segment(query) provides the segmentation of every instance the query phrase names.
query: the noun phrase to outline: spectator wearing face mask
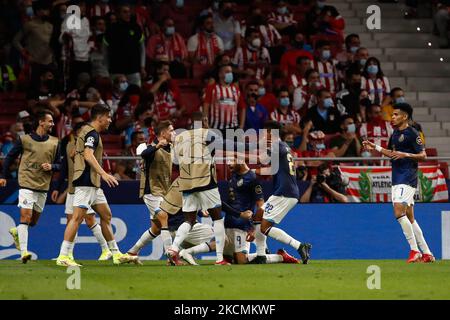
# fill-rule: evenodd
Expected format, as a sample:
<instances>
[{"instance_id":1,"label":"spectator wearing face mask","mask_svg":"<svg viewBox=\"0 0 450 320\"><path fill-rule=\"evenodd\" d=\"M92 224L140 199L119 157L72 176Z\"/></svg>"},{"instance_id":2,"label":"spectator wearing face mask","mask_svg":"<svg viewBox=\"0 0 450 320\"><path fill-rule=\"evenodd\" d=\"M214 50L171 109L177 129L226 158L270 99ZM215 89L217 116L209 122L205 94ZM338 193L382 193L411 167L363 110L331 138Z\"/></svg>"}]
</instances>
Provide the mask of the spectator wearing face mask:
<instances>
[{"instance_id":1,"label":"spectator wearing face mask","mask_svg":"<svg viewBox=\"0 0 450 320\"><path fill-rule=\"evenodd\" d=\"M289 35L296 31L295 30L297 22L294 18L294 14L290 12L287 1L283 0L276 0L276 11L270 13L268 19L269 23L273 25L282 35Z\"/></svg>"},{"instance_id":2,"label":"spectator wearing face mask","mask_svg":"<svg viewBox=\"0 0 450 320\"><path fill-rule=\"evenodd\" d=\"M346 50L341 52L337 54L336 59L339 63L338 65L339 69L344 70L350 66L351 64L355 62L355 57L358 50L360 49L361 45L360 39L358 34L350 34L346 36L345 41L345 48Z\"/></svg>"},{"instance_id":3,"label":"spectator wearing face mask","mask_svg":"<svg viewBox=\"0 0 450 320\"><path fill-rule=\"evenodd\" d=\"M316 45L316 56L313 62L313 68L319 72L321 84L332 93L336 93L339 89L338 73L336 67L336 60L333 59L331 52L331 47L329 41L318 41Z\"/></svg>"},{"instance_id":4,"label":"spectator wearing face mask","mask_svg":"<svg viewBox=\"0 0 450 320\"><path fill-rule=\"evenodd\" d=\"M349 114L341 118L341 131L338 136L331 139L330 144L331 149L337 157L359 157L361 154L361 144L359 139L356 133L356 125L354 120Z\"/></svg>"},{"instance_id":5,"label":"spectator wearing face mask","mask_svg":"<svg viewBox=\"0 0 450 320\"><path fill-rule=\"evenodd\" d=\"M274 26L268 22L268 20L263 14L261 7L257 6L251 6L249 10L249 15L246 19L241 21L241 36L245 38L247 28L250 27L256 28L260 33L262 38L263 44L266 47L270 50L280 45L282 38L280 34Z\"/></svg>"},{"instance_id":6,"label":"spectator wearing face mask","mask_svg":"<svg viewBox=\"0 0 450 320\"><path fill-rule=\"evenodd\" d=\"M387 148L390 136L392 135L393 131L390 121L384 121L380 105L372 104L367 111L367 122L362 124L359 130L359 135L362 140L367 140L372 142L384 148ZM377 156L381 156L381 154L375 150L371 152L372 156L376 157Z\"/></svg>"},{"instance_id":7,"label":"spectator wearing face mask","mask_svg":"<svg viewBox=\"0 0 450 320\"><path fill-rule=\"evenodd\" d=\"M265 108L269 114L277 108L279 103L277 97L270 91L266 88L266 86L265 81L261 79L262 80L258 80L259 87L258 90L258 103L265 107Z\"/></svg>"},{"instance_id":8,"label":"spectator wearing face mask","mask_svg":"<svg viewBox=\"0 0 450 320\"><path fill-rule=\"evenodd\" d=\"M301 32L297 32L291 36L291 45L281 57L280 64L280 68L285 78L289 77L296 72L297 68L297 59L300 57L308 57L311 61L315 59L311 53L312 49L309 45L305 44L304 36Z\"/></svg>"},{"instance_id":9,"label":"spectator wearing face mask","mask_svg":"<svg viewBox=\"0 0 450 320\"><path fill-rule=\"evenodd\" d=\"M361 114L360 102L362 98L361 79L361 74L358 70L352 69L348 69L346 73L345 85L345 89L339 91L336 95L337 107L341 114L347 114L355 118Z\"/></svg>"},{"instance_id":10,"label":"spectator wearing face mask","mask_svg":"<svg viewBox=\"0 0 450 320\"><path fill-rule=\"evenodd\" d=\"M32 2L32 9L34 14L32 19L24 24L22 29L14 36L13 43L14 47L19 51L24 60L30 63L32 72L31 79L32 83L38 83L40 74L53 62L54 54L51 47L51 39L53 31L53 25L49 22L49 18L51 3L47 0L40 0Z\"/></svg>"},{"instance_id":11,"label":"spectator wearing face mask","mask_svg":"<svg viewBox=\"0 0 450 320\"><path fill-rule=\"evenodd\" d=\"M218 35L223 41L225 51L229 51L241 47L241 30L239 22L234 17L234 3L229 0L222 0L219 4L219 11L213 15L214 29Z\"/></svg>"},{"instance_id":12,"label":"spectator wearing face mask","mask_svg":"<svg viewBox=\"0 0 450 320\"><path fill-rule=\"evenodd\" d=\"M317 105L309 109L307 113L306 118L312 121L314 126L314 130L318 130L322 131L327 134L332 134L336 133L340 131L340 126L341 122L340 117L340 113L335 106L330 91L326 89L320 89L317 93Z\"/></svg>"},{"instance_id":13,"label":"spectator wearing face mask","mask_svg":"<svg viewBox=\"0 0 450 320\"><path fill-rule=\"evenodd\" d=\"M404 90L398 87L396 87L391 90L389 95L385 100L383 103L382 108L383 119L390 122L392 119L393 109L393 105L397 104L398 103L406 103L405 96Z\"/></svg>"},{"instance_id":14,"label":"spectator wearing face mask","mask_svg":"<svg viewBox=\"0 0 450 320\"><path fill-rule=\"evenodd\" d=\"M158 22L162 22L161 19L165 19L165 17L170 17L173 21L175 27L181 36L186 39L193 34L192 33L195 17L191 13L186 7L185 0L169 0L161 3L159 10L153 10L155 20Z\"/></svg>"},{"instance_id":15,"label":"spectator wearing face mask","mask_svg":"<svg viewBox=\"0 0 450 320\"><path fill-rule=\"evenodd\" d=\"M298 111L302 117L306 115L309 109L310 109L317 104L317 92L321 89L323 89L322 83L320 81L319 73L313 69L309 69L305 74L306 85L301 86L295 89L293 95L293 106L294 110Z\"/></svg>"},{"instance_id":16,"label":"spectator wearing face mask","mask_svg":"<svg viewBox=\"0 0 450 320\"><path fill-rule=\"evenodd\" d=\"M246 101L246 112L245 125L244 130L253 129L259 134L259 130L264 128L264 124L268 119L269 115L265 107L258 102L259 94L258 96L259 85L257 81L249 81L246 86Z\"/></svg>"},{"instance_id":17,"label":"spectator wearing face mask","mask_svg":"<svg viewBox=\"0 0 450 320\"><path fill-rule=\"evenodd\" d=\"M175 78L182 78L186 77L186 69L189 65L188 60L188 53L184 38L176 31L174 22L172 18L165 18L163 21L161 31L160 33L152 36L148 41L146 50L147 56L151 62L159 62L164 61L169 62L171 74L173 74Z\"/></svg>"},{"instance_id":18,"label":"spectator wearing face mask","mask_svg":"<svg viewBox=\"0 0 450 320\"><path fill-rule=\"evenodd\" d=\"M283 125L285 130L293 132L297 136L301 135L302 131L300 127L300 120L301 120L300 116L297 112L293 110L291 103L291 99L287 87L280 88L278 93L279 107L270 114L270 119L276 121Z\"/></svg>"},{"instance_id":19,"label":"spectator wearing face mask","mask_svg":"<svg viewBox=\"0 0 450 320\"><path fill-rule=\"evenodd\" d=\"M267 48L263 47L260 35L257 29L253 28L247 28L245 40L246 38L245 46L237 48L233 61L234 64L238 66L238 71L249 78L256 79L264 79L268 76L270 76L270 64L271 62L269 53Z\"/></svg>"},{"instance_id":20,"label":"spectator wearing face mask","mask_svg":"<svg viewBox=\"0 0 450 320\"><path fill-rule=\"evenodd\" d=\"M218 129L222 131L223 137L226 137L226 129L235 129L239 128L243 129L245 124L246 109L242 106L239 86L233 83L234 78L231 66L227 65L223 65L219 69L217 82L207 87L203 104L203 113L209 120L209 126L213 129Z\"/></svg>"},{"instance_id":21,"label":"spectator wearing face mask","mask_svg":"<svg viewBox=\"0 0 450 320\"><path fill-rule=\"evenodd\" d=\"M105 54L103 51L103 42L104 34L106 30L106 20L102 17L93 17L93 32L92 41L94 45L90 54L91 72L93 79L104 78L109 78L109 73L108 68L105 62Z\"/></svg>"},{"instance_id":22,"label":"spectator wearing face mask","mask_svg":"<svg viewBox=\"0 0 450 320\"><path fill-rule=\"evenodd\" d=\"M367 61L364 67L363 76L361 82L362 89L366 90L369 94L369 98L372 103L381 105L389 94L391 89L389 81L382 71L380 63L378 59L374 57L370 57Z\"/></svg>"},{"instance_id":23,"label":"spectator wearing face mask","mask_svg":"<svg viewBox=\"0 0 450 320\"><path fill-rule=\"evenodd\" d=\"M370 57L368 49L363 47L360 47L356 52L354 56L354 60L353 63L347 68L352 69L359 70L362 74L364 70L365 65L369 57Z\"/></svg>"},{"instance_id":24,"label":"spectator wearing face mask","mask_svg":"<svg viewBox=\"0 0 450 320\"><path fill-rule=\"evenodd\" d=\"M192 63L198 63L204 65L213 65L215 60L215 56L222 54L224 50L224 45L223 41L215 32L214 26L214 22L212 16L208 15L201 18L200 25L200 30L196 34L189 38L187 46L189 57Z\"/></svg>"},{"instance_id":25,"label":"spectator wearing face mask","mask_svg":"<svg viewBox=\"0 0 450 320\"><path fill-rule=\"evenodd\" d=\"M327 149L325 142L325 135L322 131L318 130L319 131L313 131L309 133L305 142L307 146L307 150L302 152L302 157L308 158L309 157L324 157L331 158L336 157L334 153L331 149ZM310 161L305 159L307 167L317 167L325 162L320 160L316 160ZM311 174L315 174L315 170L311 170Z\"/></svg>"}]
</instances>

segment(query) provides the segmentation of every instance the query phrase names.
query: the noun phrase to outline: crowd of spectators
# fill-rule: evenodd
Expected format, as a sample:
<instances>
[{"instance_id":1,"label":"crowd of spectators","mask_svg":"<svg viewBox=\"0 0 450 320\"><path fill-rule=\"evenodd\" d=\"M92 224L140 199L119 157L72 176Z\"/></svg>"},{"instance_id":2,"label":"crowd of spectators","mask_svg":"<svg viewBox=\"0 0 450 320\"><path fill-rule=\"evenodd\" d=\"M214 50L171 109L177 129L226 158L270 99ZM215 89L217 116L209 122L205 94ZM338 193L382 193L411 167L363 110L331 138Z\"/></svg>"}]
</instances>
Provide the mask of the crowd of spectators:
<instances>
[{"instance_id":1,"label":"crowd of spectators","mask_svg":"<svg viewBox=\"0 0 450 320\"><path fill-rule=\"evenodd\" d=\"M54 134L63 140L70 135L74 124L89 119L89 111L97 102L111 106L113 122L106 136L117 137L119 148L105 151L112 155L135 155L135 146L153 138L153 124L163 120L170 120L179 128L189 126L191 113L200 109L208 118L210 127L224 131L228 129L260 129L266 120L273 119L284 125L285 137L296 157L320 156L332 157L379 156L362 151L360 139L368 139L379 144L386 144L392 131L389 121L393 103L405 101L402 88L392 88L379 60L370 53L356 34L344 35L345 22L335 7L323 0L249 0L245 1L141 0L118 1L108 0L53 1L37 0L5 1L1 5L0 34L1 92L26 92L26 101L11 126L0 128L2 135L1 154L6 154L18 136L32 130L32 116L39 108L47 108L53 112L56 124ZM113 163L112 169L117 179L135 179L139 166L132 160ZM324 161L298 161L299 177L311 179ZM78 27L67 9L71 5L78 5L81 15Z\"/></svg>"}]
</instances>

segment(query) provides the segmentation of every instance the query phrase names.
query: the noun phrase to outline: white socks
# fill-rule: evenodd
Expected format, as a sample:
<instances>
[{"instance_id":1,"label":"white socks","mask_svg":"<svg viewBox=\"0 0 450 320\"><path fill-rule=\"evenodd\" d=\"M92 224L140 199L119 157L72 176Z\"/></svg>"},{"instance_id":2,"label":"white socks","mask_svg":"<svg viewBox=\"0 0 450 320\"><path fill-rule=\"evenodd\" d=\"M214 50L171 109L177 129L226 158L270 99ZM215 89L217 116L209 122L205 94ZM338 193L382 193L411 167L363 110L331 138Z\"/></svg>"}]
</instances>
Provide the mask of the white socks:
<instances>
[{"instance_id":1,"label":"white socks","mask_svg":"<svg viewBox=\"0 0 450 320\"><path fill-rule=\"evenodd\" d=\"M169 228L162 228L161 231L160 235L163 242L164 250L164 252L168 252L166 251L171 247L172 243L172 238L170 233L168 229Z\"/></svg>"},{"instance_id":2,"label":"white socks","mask_svg":"<svg viewBox=\"0 0 450 320\"><path fill-rule=\"evenodd\" d=\"M267 235L275 239L276 240L291 246L292 247L297 251L301 243L290 236L287 233L280 229L275 227L271 227Z\"/></svg>"},{"instance_id":3,"label":"white socks","mask_svg":"<svg viewBox=\"0 0 450 320\"><path fill-rule=\"evenodd\" d=\"M225 242L225 235L224 218L223 218L219 220L215 220L213 223L213 226L216 244L216 252L217 256L216 261L219 262L223 260L223 253Z\"/></svg>"},{"instance_id":4,"label":"white socks","mask_svg":"<svg viewBox=\"0 0 450 320\"><path fill-rule=\"evenodd\" d=\"M150 242L157 237L153 234L150 229L148 230L147 230L142 234L140 238L130 250L128 250L128 252L134 254L138 254L141 249Z\"/></svg>"},{"instance_id":5,"label":"white socks","mask_svg":"<svg viewBox=\"0 0 450 320\"><path fill-rule=\"evenodd\" d=\"M68 250L68 254L69 256L74 254L73 253L73 252L75 244L77 241L78 233L76 233L75 237L73 242L70 242L70 244Z\"/></svg>"},{"instance_id":6,"label":"white socks","mask_svg":"<svg viewBox=\"0 0 450 320\"><path fill-rule=\"evenodd\" d=\"M20 223L17 227L18 235L19 239L20 247L21 254L25 254L23 253L27 252L28 236L28 224Z\"/></svg>"},{"instance_id":7,"label":"white socks","mask_svg":"<svg viewBox=\"0 0 450 320\"><path fill-rule=\"evenodd\" d=\"M202 243L198 245L188 249L185 249L186 252L192 255L194 255L202 253L207 253L211 251L211 250L208 244L206 243Z\"/></svg>"},{"instance_id":8,"label":"white socks","mask_svg":"<svg viewBox=\"0 0 450 320\"><path fill-rule=\"evenodd\" d=\"M115 240L110 240L112 241L107 242L109 248L112 254L115 254L120 253L119 249Z\"/></svg>"},{"instance_id":9,"label":"white socks","mask_svg":"<svg viewBox=\"0 0 450 320\"><path fill-rule=\"evenodd\" d=\"M406 215L397 219L402 229L406 239L410 245L410 249L415 251L419 251L413 229L413 227Z\"/></svg>"},{"instance_id":10,"label":"white socks","mask_svg":"<svg viewBox=\"0 0 450 320\"><path fill-rule=\"evenodd\" d=\"M102 252L108 249L108 246L106 241L102 233L102 231L100 225L96 223L91 229L91 230L93 234L96 238L100 246L101 246Z\"/></svg>"},{"instance_id":11,"label":"white socks","mask_svg":"<svg viewBox=\"0 0 450 320\"><path fill-rule=\"evenodd\" d=\"M426 254L431 254L431 252L424 238L423 233L421 229L416 220L413 222L412 227L414 234L415 238L419 247L425 255Z\"/></svg>"},{"instance_id":12,"label":"white socks","mask_svg":"<svg viewBox=\"0 0 450 320\"><path fill-rule=\"evenodd\" d=\"M263 254L266 256L266 263L269 264L279 263L283 262L283 259L281 255L275 254L266 254L268 255ZM248 254L248 261L250 262L258 255L260 255L256 253L251 253L253 254Z\"/></svg>"},{"instance_id":13,"label":"white socks","mask_svg":"<svg viewBox=\"0 0 450 320\"><path fill-rule=\"evenodd\" d=\"M257 224L255 224L255 241L257 253L257 255L261 256L265 255L266 251L266 237L261 231L261 224L259 223Z\"/></svg>"},{"instance_id":14,"label":"white socks","mask_svg":"<svg viewBox=\"0 0 450 320\"><path fill-rule=\"evenodd\" d=\"M64 240L62 243L60 251L60 256L68 256L70 251L70 248L73 248L73 242L71 242Z\"/></svg>"},{"instance_id":15,"label":"white socks","mask_svg":"<svg viewBox=\"0 0 450 320\"><path fill-rule=\"evenodd\" d=\"M178 252L180 249L180 247L183 242L186 238L188 234L192 227L190 223L186 222L183 222L179 227L176 233L176 234L175 238L171 247L173 250Z\"/></svg>"}]
</instances>

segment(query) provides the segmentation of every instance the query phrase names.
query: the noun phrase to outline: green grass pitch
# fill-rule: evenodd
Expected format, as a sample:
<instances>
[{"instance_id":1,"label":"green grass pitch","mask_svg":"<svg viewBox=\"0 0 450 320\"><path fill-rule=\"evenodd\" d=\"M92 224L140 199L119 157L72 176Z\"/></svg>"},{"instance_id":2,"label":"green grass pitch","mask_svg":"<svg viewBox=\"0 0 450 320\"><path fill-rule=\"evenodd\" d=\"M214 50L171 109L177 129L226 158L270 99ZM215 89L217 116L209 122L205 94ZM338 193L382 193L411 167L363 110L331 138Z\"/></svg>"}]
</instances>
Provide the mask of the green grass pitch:
<instances>
[{"instance_id":1,"label":"green grass pitch","mask_svg":"<svg viewBox=\"0 0 450 320\"><path fill-rule=\"evenodd\" d=\"M201 266L167 267L164 261L145 261L143 266L126 265L113 266L111 262L81 261L85 266L81 269L81 290L68 290L65 285L68 278L65 268L56 266L54 261L32 261L25 265L17 261L0 261L0 299L184 299L372 299L450 299L450 261L438 261L433 264L418 264L410 265L398 260L361 260L313 261L308 265L292 265L288 264L216 266L204 261ZM378 265L381 270L381 290L368 290L366 281L370 275L366 273L369 265Z\"/></svg>"}]
</instances>

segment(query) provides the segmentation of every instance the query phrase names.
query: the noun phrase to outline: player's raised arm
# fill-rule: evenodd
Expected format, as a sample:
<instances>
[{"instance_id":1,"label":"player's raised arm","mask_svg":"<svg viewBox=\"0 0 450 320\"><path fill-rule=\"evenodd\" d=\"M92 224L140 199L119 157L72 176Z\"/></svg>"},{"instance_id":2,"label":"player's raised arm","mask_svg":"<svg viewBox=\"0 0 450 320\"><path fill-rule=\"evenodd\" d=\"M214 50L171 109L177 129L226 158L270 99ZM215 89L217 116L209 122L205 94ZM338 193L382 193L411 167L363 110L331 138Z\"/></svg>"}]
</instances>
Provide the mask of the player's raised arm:
<instances>
[{"instance_id":1,"label":"player's raised arm","mask_svg":"<svg viewBox=\"0 0 450 320\"><path fill-rule=\"evenodd\" d=\"M387 157L392 157L392 151L375 144L374 143L367 140L363 141L363 148L368 151L372 151L375 150L379 152L383 155Z\"/></svg>"}]
</instances>

